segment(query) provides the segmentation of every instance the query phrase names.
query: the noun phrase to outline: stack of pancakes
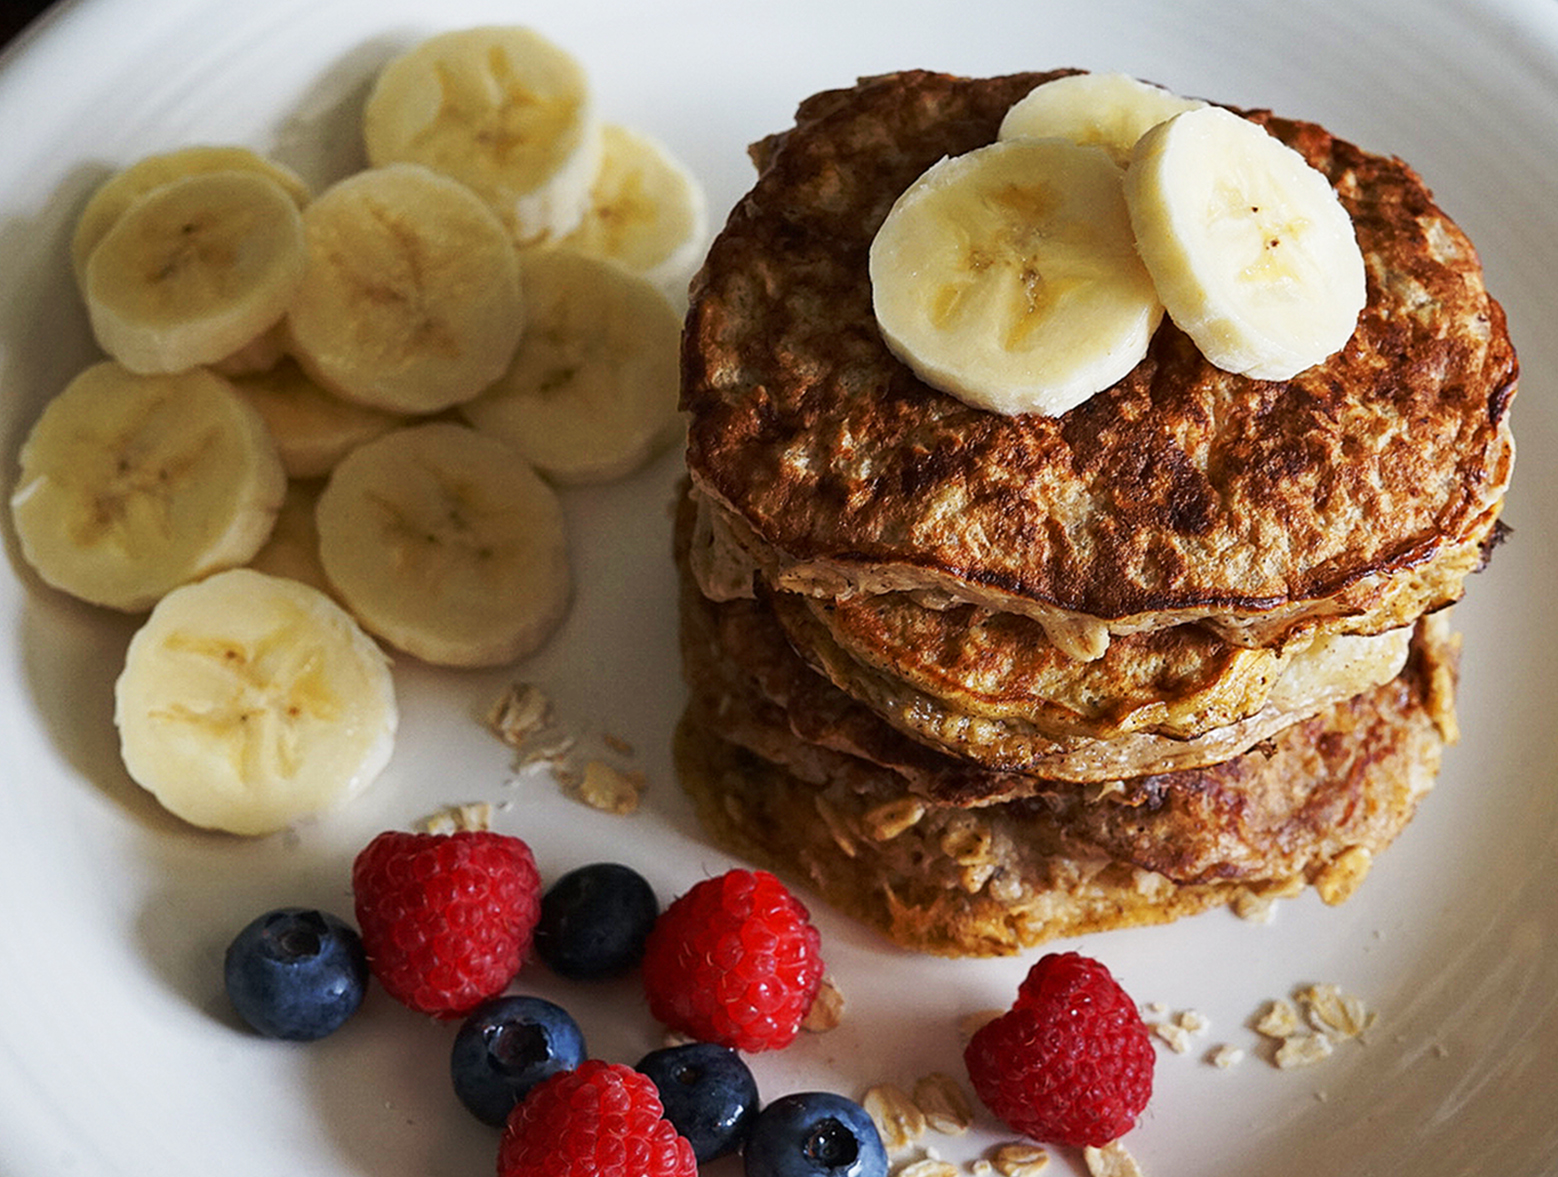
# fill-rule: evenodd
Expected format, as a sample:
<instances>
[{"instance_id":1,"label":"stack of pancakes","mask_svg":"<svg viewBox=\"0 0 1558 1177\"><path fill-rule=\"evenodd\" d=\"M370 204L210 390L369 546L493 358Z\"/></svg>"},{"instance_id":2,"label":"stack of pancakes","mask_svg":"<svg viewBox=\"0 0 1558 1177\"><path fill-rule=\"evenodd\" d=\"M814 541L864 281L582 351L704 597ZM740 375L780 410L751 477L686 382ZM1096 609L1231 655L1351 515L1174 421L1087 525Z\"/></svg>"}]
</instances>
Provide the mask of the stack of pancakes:
<instances>
[{"instance_id":1,"label":"stack of pancakes","mask_svg":"<svg viewBox=\"0 0 1558 1177\"><path fill-rule=\"evenodd\" d=\"M1326 174L1353 219L1368 273L1368 304L1344 350L1287 382L1260 382L1215 369L1166 318L1144 360L1123 380L1060 417L991 415L927 387L886 350L872 315L866 253L891 203L932 163L993 141L1005 109L1053 73L974 79L910 71L806 99L792 128L753 147L759 180L732 212L693 287L683 358L689 480L676 527L688 707L677 737L678 770L708 829L731 849L795 878L910 948L953 954L1008 953L1056 936L1167 920L1210 907L1316 888L1328 902L1343 900L1410 819L1454 733L1455 640L1446 613L1493 544L1514 455L1507 417L1518 370L1500 306L1486 291L1476 251L1408 166L1336 139L1318 126L1245 111Z\"/></svg>"}]
</instances>

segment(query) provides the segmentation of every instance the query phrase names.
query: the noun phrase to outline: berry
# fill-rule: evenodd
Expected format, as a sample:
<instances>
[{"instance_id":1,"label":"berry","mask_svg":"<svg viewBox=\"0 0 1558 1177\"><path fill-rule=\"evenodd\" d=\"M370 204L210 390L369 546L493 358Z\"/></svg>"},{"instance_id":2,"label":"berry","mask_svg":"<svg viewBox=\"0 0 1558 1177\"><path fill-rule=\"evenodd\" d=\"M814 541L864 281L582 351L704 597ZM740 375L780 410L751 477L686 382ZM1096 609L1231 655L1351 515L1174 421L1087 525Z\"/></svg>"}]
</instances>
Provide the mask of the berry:
<instances>
[{"instance_id":1,"label":"berry","mask_svg":"<svg viewBox=\"0 0 1558 1177\"><path fill-rule=\"evenodd\" d=\"M758 1110L758 1089L751 1071L734 1050L714 1043L697 1042L655 1050L641 1059L635 1068L654 1080L667 1117L690 1143L700 1164L739 1150Z\"/></svg>"},{"instance_id":2,"label":"berry","mask_svg":"<svg viewBox=\"0 0 1558 1177\"><path fill-rule=\"evenodd\" d=\"M443 1018L462 1017L482 1001L501 992L518 971L529 946L539 913L540 882L530 849L521 839L488 831L462 831L451 834L388 832L379 835L358 854L351 871L357 919L372 972L392 997L415 1010Z\"/></svg>"},{"instance_id":3,"label":"berry","mask_svg":"<svg viewBox=\"0 0 1558 1177\"><path fill-rule=\"evenodd\" d=\"M645 941L659 913L659 903L649 883L637 871L620 864L605 862L581 866L558 879L542 898L541 915L534 937L535 954L558 975L573 980L593 980L622 976L642 960Z\"/></svg>"},{"instance_id":4,"label":"berry","mask_svg":"<svg viewBox=\"0 0 1558 1177\"><path fill-rule=\"evenodd\" d=\"M577 1023L564 1009L544 999L528 996L501 996L482 1003L465 1019L455 1037L449 1062L453 1088L463 1104L480 1120L501 1128L516 1103L536 1084L554 1074L576 1067L586 1056L585 1042Z\"/></svg>"},{"instance_id":5,"label":"berry","mask_svg":"<svg viewBox=\"0 0 1558 1177\"><path fill-rule=\"evenodd\" d=\"M795 1037L820 987L824 965L819 954L820 938L804 906L769 872L735 869L696 884L663 912L649 938L641 971L651 1014L672 1030L746 1052L786 1047Z\"/></svg>"},{"instance_id":6,"label":"berry","mask_svg":"<svg viewBox=\"0 0 1558 1177\"><path fill-rule=\"evenodd\" d=\"M225 987L233 1007L246 1023L266 1037L306 1041L319 1039L338 1029L359 1007L370 975L358 932L332 914L306 908L288 907L262 914L242 929L227 948L224 963Z\"/></svg>"},{"instance_id":7,"label":"berry","mask_svg":"<svg viewBox=\"0 0 1558 1177\"><path fill-rule=\"evenodd\" d=\"M965 1060L973 1088L986 1107L1011 1128L1038 1141L1061 1145L1104 1146L1132 1128L1151 1096L1155 1051L1136 1005L1101 963L1074 952L1042 956L1023 981L1012 1009L980 1029L966 1047Z\"/></svg>"},{"instance_id":8,"label":"berry","mask_svg":"<svg viewBox=\"0 0 1558 1177\"><path fill-rule=\"evenodd\" d=\"M543 1080L519 1103L507 1121L499 1146L497 1177L696 1177L698 1168L691 1145L665 1117L653 1081L629 1067L590 1058L574 1069Z\"/></svg>"},{"instance_id":9,"label":"berry","mask_svg":"<svg viewBox=\"0 0 1558 1177\"><path fill-rule=\"evenodd\" d=\"M744 1149L745 1177L885 1177L889 1167L886 1152L873 1121L860 1105L840 1095L823 1092L801 1092L780 1097L763 1108L756 1117Z\"/></svg>"}]
</instances>

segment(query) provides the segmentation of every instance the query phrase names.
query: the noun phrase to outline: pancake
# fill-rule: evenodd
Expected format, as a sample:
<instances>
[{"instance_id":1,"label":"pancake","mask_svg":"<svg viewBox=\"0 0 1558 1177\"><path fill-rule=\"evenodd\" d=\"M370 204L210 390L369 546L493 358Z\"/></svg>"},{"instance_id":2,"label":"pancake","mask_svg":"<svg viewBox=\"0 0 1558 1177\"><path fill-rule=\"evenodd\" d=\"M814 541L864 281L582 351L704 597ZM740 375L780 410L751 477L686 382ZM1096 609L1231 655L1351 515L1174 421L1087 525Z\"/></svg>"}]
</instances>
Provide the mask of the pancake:
<instances>
[{"instance_id":1,"label":"pancake","mask_svg":"<svg viewBox=\"0 0 1558 1177\"><path fill-rule=\"evenodd\" d=\"M743 699L749 711L757 700L782 710L785 724L800 737L825 748L847 752L910 775L919 791L936 803L979 804L1050 790L1116 782L1126 778L1211 764L1238 755L1335 699L1339 693L1336 683L1322 680L1303 690L1303 707L1268 705L1246 719L1185 739L1143 731L1103 736L1046 737L1021 725L959 713L936 699L893 679L854 679L855 693L846 692L799 653L771 606L776 594L716 601L702 595L689 568L693 529L685 502L676 522L676 557L681 573L682 654L691 690ZM820 640L805 651L818 659Z\"/></svg>"},{"instance_id":2,"label":"pancake","mask_svg":"<svg viewBox=\"0 0 1558 1177\"><path fill-rule=\"evenodd\" d=\"M687 460L718 555L698 567L703 591L716 598L750 592L754 575L777 589L826 598L900 591L933 608L965 603L1033 618L1073 658L1098 658L1111 637L1197 623L1234 645L1274 648L1315 633L1385 633L1458 599L1491 537L1514 460L1508 418L1518 372L1500 304L1486 291L1476 250L1405 162L1366 152L1315 125L1244 111L1327 175L1352 217L1366 264L1368 301L1351 342L1337 355L1285 382L1260 382L1214 369L1167 319L1130 375L1059 418L983 413L923 384L886 350L872 315L866 257L873 234L895 197L937 159L991 142L1006 108L1051 73L974 80L914 70L870 79L802 102L793 128L757 145L758 181L733 210L693 285L683 348L683 406L690 414Z\"/></svg>"},{"instance_id":3,"label":"pancake","mask_svg":"<svg viewBox=\"0 0 1558 1177\"><path fill-rule=\"evenodd\" d=\"M1454 733L1452 690L1455 644L1441 618L1425 622L1399 677L1286 729L1268 745L1208 769L1154 776L1124 785L1119 795L1136 800L1034 797L981 807L928 806L894 773L857 758L824 753L802 741L801 769L728 739L730 711L709 713L695 699L678 728L675 750L679 774L706 828L729 850L814 887L829 902L909 949L951 955L1007 955L1057 937L1169 921L1252 896L1291 895L1311 884L1333 904L1349 897L1379 854L1403 829L1433 782L1443 746ZM782 727L774 733L780 745L795 738Z\"/></svg>"},{"instance_id":4,"label":"pancake","mask_svg":"<svg viewBox=\"0 0 1558 1177\"><path fill-rule=\"evenodd\" d=\"M840 687L859 698L879 698L884 713L933 708L1054 739L1078 736L1105 740L1139 731L1189 740L1253 717L1268 708L1298 717L1395 676L1405 656L1409 629L1374 636L1334 635L1282 650L1239 648L1193 624L1116 638L1100 658L1080 663L1057 648L1031 618L964 605L942 610L925 609L899 593L824 602L796 594L772 593L769 601L794 646Z\"/></svg>"}]
</instances>

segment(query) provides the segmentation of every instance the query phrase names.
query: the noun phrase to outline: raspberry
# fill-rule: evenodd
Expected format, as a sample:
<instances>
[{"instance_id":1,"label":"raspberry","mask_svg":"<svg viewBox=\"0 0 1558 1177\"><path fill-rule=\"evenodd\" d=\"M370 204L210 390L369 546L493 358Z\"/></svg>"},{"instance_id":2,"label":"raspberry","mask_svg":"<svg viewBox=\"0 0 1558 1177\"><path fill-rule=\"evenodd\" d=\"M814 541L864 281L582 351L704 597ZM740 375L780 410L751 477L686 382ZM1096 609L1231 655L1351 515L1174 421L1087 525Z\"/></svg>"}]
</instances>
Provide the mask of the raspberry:
<instances>
[{"instance_id":1,"label":"raspberry","mask_svg":"<svg viewBox=\"0 0 1558 1177\"><path fill-rule=\"evenodd\" d=\"M592 1059L540 1082L508 1117L499 1145L497 1177L696 1177L698 1168L691 1145L664 1116L654 1081L629 1067Z\"/></svg>"},{"instance_id":2,"label":"raspberry","mask_svg":"<svg viewBox=\"0 0 1558 1177\"><path fill-rule=\"evenodd\" d=\"M541 885L531 851L521 839L488 831L465 831L444 835L388 831L379 835L358 854L351 871L357 920L372 973L391 996L414 1010L442 1018L463 1016L486 998L499 994L520 969L539 916Z\"/></svg>"},{"instance_id":3,"label":"raspberry","mask_svg":"<svg viewBox=\"0 0 1558 1177\"><path fill-rule=\"evenodd\" d=\"M1101 1147L1127 1133L1151 1096L1155 1054L1148 1031L1135 1004L1101 963L1074 952L1042 956L1023 981L1012 1009L980 1029L966 1047L965 1060L972 1086L987 1108L1011 1128L1038 1141L1061 1145Z\"/></svg>"},{"instance_id":4,"label":"raspberry","mask_svg":"<svg viewBox=\"0 0 1558 1177\"><path fill-rule=\"evenodd\" d=\"M805 908L772 873L736 869L698 883L664 910L649 937L641 970L651 1013L666 1026L695 1038L750 1052L784 1047L794 1039L821 985L820 938Z\"/></svg>"}]
</instances>

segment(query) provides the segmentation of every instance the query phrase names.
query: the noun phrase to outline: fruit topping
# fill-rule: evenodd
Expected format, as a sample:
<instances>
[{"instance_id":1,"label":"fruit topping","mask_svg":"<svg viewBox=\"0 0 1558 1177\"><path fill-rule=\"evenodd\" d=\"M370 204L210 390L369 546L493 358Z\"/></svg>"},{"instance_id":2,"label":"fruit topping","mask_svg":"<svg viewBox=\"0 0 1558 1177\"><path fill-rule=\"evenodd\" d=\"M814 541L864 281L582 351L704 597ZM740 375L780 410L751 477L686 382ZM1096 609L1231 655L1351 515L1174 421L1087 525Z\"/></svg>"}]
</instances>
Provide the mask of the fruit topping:
<instances>
[{"instance_id":1,"label":"fruit topping","mask_svg":"<svg viewBox=\"0 0 1558 1177\"><path fill-rule=\"evenodd\" d=\"M740 1150L759 1107L759 1093L753 1074L735 1050L713 1043L695 1042L654 1050L639 1061L635 1068L655 1081L667 1117L690 1142L700 1164Z\"/></svg>"},{"instance_id":2,"label":"fruit topping","mask_svg":"<svg viewBox=\"0 0 1558 1177\"><path fill-rule=\"evenodd\" d=\"M1039 85L1007 110L998 132L999 139L1056 137L1104 149L1120 167L1128 166L1133 146L1147 130L1181 112L1206 106L1204 101L1181 96L1164 88L1118 72L1085 72L1057 78Z\"/></svg>"},{"instance_id":3,"label":"fruit topping","mask_svg":"<svg viewBox=\"0 0 1558 1177\"><path fill-rule=\"evenodd\" d=\"M364 628L401 650L434 665L465 667L501 665L535 651L550 637L567 612L573 590L566 520L558 495L507 444L452 421L436 420L392 431L356 448L336 465L316 505L319 558L333 588Z\"/></svg>"},{"instance_id":4,"label":"fruit topping","mask_svg":"<svg viewBox=\"0 0 1558 1177\"><path fill-rule=\"evenodd\" d=\"M510 1115L499 1145L497 1177L696 1177L697 1165L691 1145L665 1117L653 1080L623 1065L590 1058L571 1071L560 1073L538 1084Z\"/></svg>"},{"instance_id":5,"label":"fruit topping","mask_svg":"<svg viewBox=\"0 0 1558 1177\"><path fill-rule=\"evenodd\" d=\"M804 907L772 873L734 869L694 885L664 910L649 937L641 971L651 1013L665 1025L690 1036L747 1051L781 1048L793 1041L819 989L823 972L819 935Z\"/></svg>"},{"instance_id":6,"label":"fruit topping","mask_svg":"<svg viewBox=\"0 0 1558 1177\"><path fill-rule=\"evenodd\" d=\"M114 693L114 715L126 771L167 809L195 825L249 835L269 833L341 805L371 785L392 757L399 720L395 683L383 653L350 616L323 592L294 580L232 568L175 589L161 599L130 642Z\"/></svg>"},{"instance_id":7,"label":"fruit topping","mask_svg":"<svg viewBox=\"0 0 1558 1177\"><path fill-rule=\"evenodd\" d=\"M887 1155L875 1125L860 1105L842 1096L825 1092L801 1092L780 1097L763 1108L755 1119L744 1153L746 1177L884 1177L888 1170Z\"/></svg>"},{"instance_id":8,"label":"fruit topping","mask_svg":"<svg viewBox=\"0 0 1558 1177\"><path fill-rule=\"evenodd\" d=\"M478 1006L461 1025L452 1045L450 1064L452 1085L461 1102L482 1122L501 1128L514 1107L535 1085L554 1074L575 1068L587 1055L583 1034L571 1015L556 1004L537 997L510 995L494 998Z\"/></svg>"},{"instance_id":9,"label":"fruit topping","mask_svg":"<svg viewBox=\"0 0 1558 1177\"><path fill-rule=\"evenodd\" d=\"M1032 412L1057 416L1124 377L1143 357L1164 311L1135 245L1121 183L1121 169L1101 149L1060 139L1006 139L936 163L898 198L872 242L869 260L873 307L886 343L921 379L977 408L1008 415Z\"/></svg>"},{"instance_id":10,"label":"fruit topping","mask_svg":"<svg viewBox=\"0 0 1558 1177\"><path fill-rule=\"evenodd\" d=\"M1013 1008L975 1032L964 1057L973 1089L985 1106L1011 1128L1040 1142L1074 1146L1101 1146L1117 1139L1133 1127L1151 1096L1155 1055L1149 1032L1135 1004L1104 965L1077 952L1047 954L1036 963L1021 984Z\"/></svg>"},{"instance_id":11,"label":"fruit topping","mask_svg":"<svg viewBox=\"0 0 1558 1177\"><path fill-rule=\"evenodd\" d=\"M591 79L570 52L528 27L485 25L437 33L383 65L363 109L363 140L370 165L410 160L455 178L485 200L518 242L539 245L576 229L590 203L590 190L602 159L601 131Z\"/></svg>"},{"instance_id":12,"label":"fruit topping","mask_svg":"<svg viewBox=\"0 0 1558 1177\"><path fill-rule=\"evenodd\" d=\"M1208 106L1178 115L1146 132L1136 146L1123 183L1132 226L1145 263L1169 315L1216 367L1262 380L1284 380L1327 358L1347 344L1366 301L1365 266L1350 217L1326 176L1264 128L1221 107Z\"/></svg>"},{"instance_id":13,"label":"fruit topping","mask_svg":"<svg viewBox=\"0 0 1558 1177\"><path fill-rule=\"evenodd\" d=\"M317 1040L335 1031L355 1013L362 1000L370 973L357 932L333 914L301 907L286 907L267 912L247 924L231 942L224 957L224 987L235 1010L249 1026L266 1037L305 1041Z\"/></svg>"},{"instance_id":14,"label":"fruit topping","mask_svg":"<svg viewBox=\"0 0 1558 1177\"><path fill-rule=\"evenodd\" d=\"M600 862L579 867L561 876L542 896L540 920L535 930L534 945L537 957L557 974L572 980L593 980L621 976L636 967L643 958L645 943L659 913L659 902L650 884L638 872L620 863Z\"/></svg>"},{"instance_id":15,"label":"fruit topping","mask_svg":"<svg viewBox=\"0 0 1558 1177\"><path fill-rule=\"evenodd\" d=\"M541 885L530 849L520 838L489 831L462 831L445 835L388 831L377 836L358 855L351 869L356 915L372 972L391 996L414 1010L442 1018L458 1017L503 991L525 960L539 914Z\"/></svg>"},{"instance_id":16,"label":"fruit topping","mask_svg":"<svg viewBox=\"0 0 1558 1177\"><path fill-rule=\"evenodd\" d=\"M30 430L18 455L20 474L9 503L22 555L47 583L89 602L128 612L143 612L173 588L249 560L265 542L284 494L286 478L278 453L261 417L237 394L230 382L203 368L172 375L140 375L106 359L83 370L53 397Z\"/></svg>"},{"instance_id":17,"label":"fruit topping","mask_svg":"<svg viewBox=\"0 0 1558 1177\"><path fill-rule=\"evenodd\" d=\"M681 434L678 414L680 313L659 287L609 261L559 249L523 254L521 272L525 303L525 328L508 368L480 394L460 406L460 414L478 429L509 443L550 482L561 485L610 482L637 470Z\"/></svg>"}]
</instances>

